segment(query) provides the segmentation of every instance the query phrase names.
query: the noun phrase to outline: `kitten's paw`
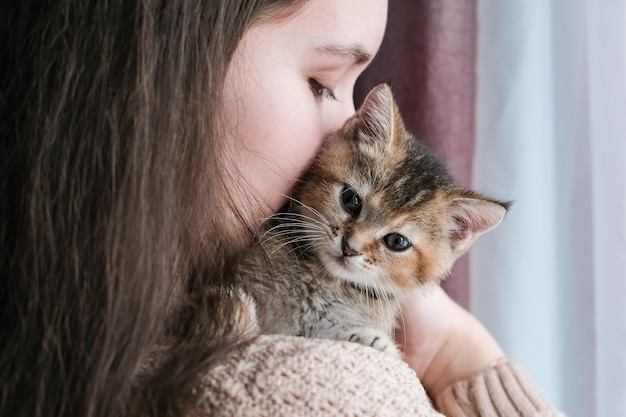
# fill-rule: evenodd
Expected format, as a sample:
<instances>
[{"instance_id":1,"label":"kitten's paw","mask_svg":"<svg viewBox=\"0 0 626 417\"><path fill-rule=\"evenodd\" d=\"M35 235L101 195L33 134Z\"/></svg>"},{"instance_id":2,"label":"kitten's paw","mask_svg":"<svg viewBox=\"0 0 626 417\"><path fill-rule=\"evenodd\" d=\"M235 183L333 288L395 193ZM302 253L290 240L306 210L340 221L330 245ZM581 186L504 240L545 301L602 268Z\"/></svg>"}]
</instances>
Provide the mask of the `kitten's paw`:
<instances>
[{"instance_id":1,"label":"kitten's paw","mask_svg":"<svg viewBox=\"0 0 626 417\"><path fill-rule=\"evenodd\" d=\"M398 359L402 357L400 351L392 339L386 334L375 329L367 328L359 328L347 332L344 339L353 342L372 347L388 355Z\"/></svg>"}]
</instances>

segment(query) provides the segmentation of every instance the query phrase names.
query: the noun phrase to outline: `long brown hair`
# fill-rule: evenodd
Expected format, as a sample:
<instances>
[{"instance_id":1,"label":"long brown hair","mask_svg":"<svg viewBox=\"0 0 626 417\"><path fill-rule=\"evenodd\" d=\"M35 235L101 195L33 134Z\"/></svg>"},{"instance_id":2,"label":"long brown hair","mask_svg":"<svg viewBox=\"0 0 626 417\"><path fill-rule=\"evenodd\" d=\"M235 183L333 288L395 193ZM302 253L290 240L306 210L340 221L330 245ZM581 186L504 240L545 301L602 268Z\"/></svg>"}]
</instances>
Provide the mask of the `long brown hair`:
<instances>
[{"instance_id":1,"label":"long brown hair","mask_svg":"<svg viewBox=\"0 0 626 417\"><path fill-rule=\"evenodd\" d=\"M55 1L7 0L0 7L0 110L1 114L0 209L0 346L0 416L104 416L134 414L181 414L189 388L201 370L236 342L215 335L220 311L209 302L200 303L193 296L201 286L226 279L228 261L240 244L219 222L226 199L220 180L221 136L218 120L222 86L229 61L244 31L259 18L294 6L294 0L225 0L185 1L163 0ZM165 335L166 323L182 337L178 349L186 355L173 355L156 378L135 395L135 375L157 340ZM186 311L184 316L167 317L173 311Z\"/></svg>"}]
</instances>

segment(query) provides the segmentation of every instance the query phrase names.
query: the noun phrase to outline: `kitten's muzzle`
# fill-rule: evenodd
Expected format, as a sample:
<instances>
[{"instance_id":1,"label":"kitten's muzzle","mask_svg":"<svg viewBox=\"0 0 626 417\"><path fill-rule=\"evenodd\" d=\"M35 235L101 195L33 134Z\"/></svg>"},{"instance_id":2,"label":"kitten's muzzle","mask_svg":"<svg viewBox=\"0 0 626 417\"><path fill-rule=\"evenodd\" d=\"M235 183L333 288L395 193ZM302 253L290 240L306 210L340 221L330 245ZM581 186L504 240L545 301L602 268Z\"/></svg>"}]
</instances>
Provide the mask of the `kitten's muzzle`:
<instances>
[{"instance_id":1,"label":"kitten's muzzle","mask_svg":"<svg viewBox=\"0 0 626 417\"><path fill-rule=\"evenodd\" d=\"M342 245L342 252L344 257L349 257L356 256L360 255L360 253L351 247L344 237L343 239L342 237L341 247Z\"/></svg>"}]
</instances>

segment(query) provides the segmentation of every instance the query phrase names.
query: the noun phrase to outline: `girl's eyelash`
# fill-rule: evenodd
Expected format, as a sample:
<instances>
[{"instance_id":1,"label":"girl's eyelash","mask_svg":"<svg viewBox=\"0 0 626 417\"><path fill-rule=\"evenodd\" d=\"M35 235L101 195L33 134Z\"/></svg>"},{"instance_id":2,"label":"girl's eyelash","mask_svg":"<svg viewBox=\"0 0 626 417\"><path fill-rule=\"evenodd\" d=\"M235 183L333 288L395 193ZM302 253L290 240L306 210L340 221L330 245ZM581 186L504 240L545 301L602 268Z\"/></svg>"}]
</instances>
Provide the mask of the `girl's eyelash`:
<instances>
[{"instance_id":1,"label":"girl's eyelash","mask_svg":"<svg viewBox=\"0 0 626 417\"><path fill-rule=\"evenodd\" d=\"M319 82L313 78L309 78L309 84L313 93L317 97L324 97L330 100L336 101L337 99L335 95L333 90L323 85Z\"/></svg>"}]
</instances>

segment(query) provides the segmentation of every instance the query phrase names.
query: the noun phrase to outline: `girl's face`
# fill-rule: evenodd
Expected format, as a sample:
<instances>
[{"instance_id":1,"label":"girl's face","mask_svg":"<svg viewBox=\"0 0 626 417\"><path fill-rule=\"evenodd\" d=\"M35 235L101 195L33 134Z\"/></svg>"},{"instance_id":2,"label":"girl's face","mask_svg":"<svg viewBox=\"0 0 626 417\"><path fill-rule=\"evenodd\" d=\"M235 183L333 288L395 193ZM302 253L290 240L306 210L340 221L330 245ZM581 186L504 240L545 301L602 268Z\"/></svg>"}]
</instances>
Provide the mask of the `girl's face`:
<instances>
[{"instance_id":1,"label":"girl's face","mask_svg":"<svg viewBox=\"0 0 626 417\"><path fill-rule=\"evenodd\" d=\"M233 180L229 188L239 207L249 219L257 221L278 209L285 200L285 195L319 149L326 134L339 128L354 113L353 88L357 78L377 51L382 40L387 17L387 0L309 0L300 10L286 19L260 23L247 31L236 51L225 84L225 119L231 171L226 174Z\"/></svg>"}]
</instances>

